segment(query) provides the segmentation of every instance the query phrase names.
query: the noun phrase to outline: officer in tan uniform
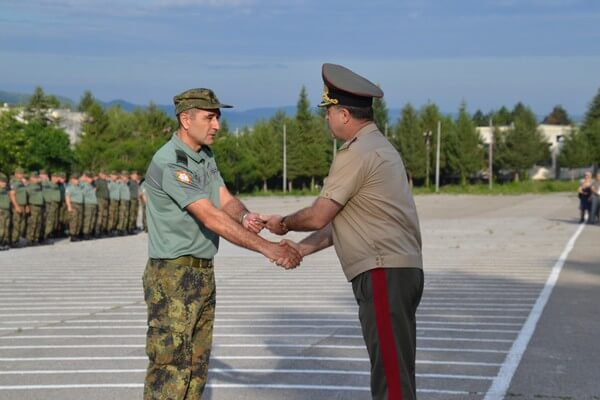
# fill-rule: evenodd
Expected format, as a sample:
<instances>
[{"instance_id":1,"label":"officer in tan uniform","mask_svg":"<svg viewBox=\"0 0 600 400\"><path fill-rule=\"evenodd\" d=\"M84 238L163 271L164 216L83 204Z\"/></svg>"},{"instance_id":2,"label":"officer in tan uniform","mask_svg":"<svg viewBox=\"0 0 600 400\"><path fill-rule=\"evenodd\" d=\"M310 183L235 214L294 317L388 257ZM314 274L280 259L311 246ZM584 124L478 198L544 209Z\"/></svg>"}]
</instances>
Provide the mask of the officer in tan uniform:
<instances>
[{"instance_id":1,"label":"officer in tan uniform","mask_svg":"<svg viewBox=\"0 0 600 400\"><path fill-rule=\"evenodd\" d=\"M321 193L313 205L287 216L262 216L273 233L284 234L288 231L316 231L301 241L297 247L303 256L334 245L347 279L351 282L359 308L359 314L363 335L371 361L371 392L374 400L412 400L416 398L415 372L416 333L416 312L423 289L423 277L420 228L416 209L401 156L373 122L372 98L382 98L383 92L374 84L344 67L325 63L321 71L325 86L321 107L327 107L326 118L333 136L345 141L333 162Z\"/></svg>"}]
</instances>

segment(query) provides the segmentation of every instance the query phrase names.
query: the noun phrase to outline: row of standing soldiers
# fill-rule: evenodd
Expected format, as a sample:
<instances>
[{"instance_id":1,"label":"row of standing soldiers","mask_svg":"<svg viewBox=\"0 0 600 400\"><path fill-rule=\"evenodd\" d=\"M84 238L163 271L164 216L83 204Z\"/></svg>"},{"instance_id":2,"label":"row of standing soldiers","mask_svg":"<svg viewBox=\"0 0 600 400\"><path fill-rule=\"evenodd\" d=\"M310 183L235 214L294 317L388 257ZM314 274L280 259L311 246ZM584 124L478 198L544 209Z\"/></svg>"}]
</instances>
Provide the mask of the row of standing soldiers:
<instances>
[{"instance_id":1,"label":"row of standing soldiers","mask_svg":"<svg viewBox=\"0 0 600 400\"><path fill-rule=\"evenodd\" d=\"M50 175L45 171L33 172L26 176L22 169L17 169L9 183L6 176L0 172L0 250L5 250L11 247L33 246L41 244L52 244L55 238L70 236L72 242L110 236L134 234L138 231L137 222L140 207L144 218L145 195L140 187L140 178L137 172L123 171L119 174L115 172L94 174L87 171L81 174L71 173L67 183L65 173L58 172ZM145 230L145 217L142 223Z\"/></svg>"}]
</instances>

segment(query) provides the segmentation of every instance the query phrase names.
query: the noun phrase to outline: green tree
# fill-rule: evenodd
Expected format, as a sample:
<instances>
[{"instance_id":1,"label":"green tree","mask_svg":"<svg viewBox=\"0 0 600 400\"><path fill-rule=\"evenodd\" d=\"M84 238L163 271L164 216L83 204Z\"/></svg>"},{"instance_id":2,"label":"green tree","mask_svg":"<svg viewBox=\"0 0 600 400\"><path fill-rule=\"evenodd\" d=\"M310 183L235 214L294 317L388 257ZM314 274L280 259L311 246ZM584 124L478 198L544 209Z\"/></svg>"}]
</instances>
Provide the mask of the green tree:
<instances>
[{"instance_id":1,"label":"green tree","mask_svg":"<svg viewBox=\"0 0 600 400\"><path fill-rule=\"evenodd\" d=\"M376 125L381 132L385 134L386 132L386 128L389 128L389 112L385 100L382 98L373 98L373 111L374 121Z\"/></svg>"},{"instance_id":2,"label":"green tree","mask_svg":"<svg viewBox=\"0 0 600 400\"><path fill-rule=\"evenodd\" d=\"M74 160L74 155L70 145L69 136L64 130L52 125L47 125L37 122L31 122L25 126L25 135L27 138L26 150L27 154L27 158L23 166L30 170L38 170L44 168L53 171L62 171L69 170Z\"/></svg>"},{"instance_id":3,"label":"green tree","mask_svg":"<svg viewBox=\"0 0 600 400\"><path fill-rule=\"evenodd\" d=\"M429 188L431 175L435 173L435 157L437 146L437 134L438 122L441 122L442 117L438 107L435 103L428 102L419 112L420 124L424 133L424 137L426 148L426 157L428 164L426 163L425 185Z\"/></svg>"},{"instance_id":4,"label":"green tree","mask_svg":"<svg viewBox=\"0 0 600 400\"><path fill-rule=\"evenodd\" d=\"M91 91L87 90L86 90L82 96L78 105L77 109L81 112L87 112L92 106L93 105L97 103L97 102L93 96Z\"/></svg>"},{"instance_id":5,"label":"green tree","mask_svg":"<svg viewBox=\"0 0 600 400\"><path fill-rule=\"evenodd\" d=\"M393 143L401 154L406 168L407 173L412 184L413 179L425 178L426 168L426 148L424 140L422 128L418 114L412 105L409 103L401 110L401 114L394 133Z\"/></svg>"},{"instance_id":6,"label":"green tree","mask_svg":"<svg viewBox=\"0 0 600 400\"><path fill-rule=\"evenodd\" d=\"M580 130L576 130L570 135L565 136L564 140L560 149L558 160L561 167L574 168L586 167L592 164L594 160L592 147L588 141L588 137Z\"/></svg>"},{"instance_id":7,"label":"green tree","mask_svg":"<svg viewBox=\"0 0 600 400\"><path fill-rule=\"evenodd\" d=\"M502 106L499 110L493 113L492 120L494 126L507 126L512 124L514 118L512 113L504 106Z\"/></svg>"},{"instance_id":8,"label":"green tree","mask_svg":"<svg viewBox=\"0 0 600 400\"><path fill-rule=\"evenodd\" d=\"M314 188L316 178L322 177L327 173L328 165L328 154L330 141L327 136L323 121L314 115L310 110L310 105L305 87L302 87L297 105L296 115L292 123L287 126L288 150L287 162L288 160L287 177L290 182L295 180L310 179L311 188Z\"/></svg>"},{"instance_id":9,"label":"green tree","mask_svg":"<svg viewBox=\"0 0 600 400\"><path fill-rule=\"evenodd\" d=\"M520 177L527 177L527 170L535 165L535 163L547 161L550 156L549 145L544 138L542 134L537 128L537 121L534 113L528 108L519 103L515 107L512 114L514 119L512 127L505 131L497 132L495 136L496 144L496 149L494 162L496 172L500 169L516 171L515 180L519 180Z\"/></svg>"},{"instance_id":10,"label":"green tree","mask_svg":"<svg viewBox=\"0 0 600 400\"><path fill-rule=\"evenodd\" d=\"M600 88L597 93L590 103L581 128L584 135L591 148L591 151L595 166L597 166L600 159Z\"/></svg>"},{"instance_id":11,"label":"green tree","mask_svg":"<svg viewBox=\"0 0 600 400\"><path fill-rule=\"evenodd\" d=\"M483 151L480 136L476 129L473 121L466 109L466 104L463 102L460 107L458 116L453 130L454 134L450 135L447 141L448 151L448 164L449 168L460 176L460 181L462 185L466 185L468 177L482 169L483 163Z\"/></svg>"},{"instance_id":12,"label":"green tree","mask_svg":"<svg viewBox=\"0 0 600 400\"><path fill-rule=\"evenodd\" d=\"M268 192L268 185L267 181L278 174L281 170L282 166L280 154L282 154L282 137L280 133L276 131L275 126L267 121L258 121L255 125L252 133L249 135L247 144L249 163L248 167L262 183L262 191Z\"/></svg>"},{"instance_id":13,"label":"green tree","mask_svg":"<svg viewBox=\"0 0 600 400\"><path fill-rule=\"evenodd\" d=\"M473 115L472 119L476 126L480 127L485 126L489 126L490 118L491 118L490 114L485 114L480 110L478 109Z\"/></svg>"},{"instance_id":14,"label":"green tree","mask_svg":"<svg viewBox=\"0 0 600 400\"><path fill-rule=\"evenodd\" d=\"M570 125L573 123L569 117L567 111L560 105L556 105L553 109L550 114L546 116L543 120L543 124L558 125Z\"/></svg>"},{"instance_id":15,"label":"green tree","mask_svg":"<svg viewBox=\"0 0 600 400\"><path fill-rule=\"evenodd\" d=\"M23 167L28 157L26 146L28 141L25 131L25 124L17 120L17 111L12 110L0 113L0 171L9 174L14 172L15 168L19 166Z\"/></svg>"}]
</instances>

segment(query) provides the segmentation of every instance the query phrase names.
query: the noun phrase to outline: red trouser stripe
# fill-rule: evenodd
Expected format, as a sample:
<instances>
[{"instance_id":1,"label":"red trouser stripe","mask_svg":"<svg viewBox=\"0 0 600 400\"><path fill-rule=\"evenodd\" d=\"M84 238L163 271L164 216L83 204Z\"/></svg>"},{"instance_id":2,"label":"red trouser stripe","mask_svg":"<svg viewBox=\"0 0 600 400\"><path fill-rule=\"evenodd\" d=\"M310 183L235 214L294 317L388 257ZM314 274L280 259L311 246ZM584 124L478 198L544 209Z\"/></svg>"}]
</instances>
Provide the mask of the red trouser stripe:
<instances>
[{"instance_id":1,"label":"red trouser stripe","mask_svg":"<svg viewBox=\"0 0 600 400\"><path fill-rule=\"evenodd\" d=\"M375 314L381 353L383 359L384 369L388 390L388 400L403 400L400 378L400 371L397 352L394 339L392 324L390 318L390 314L387 285L386 280L385 269L379 268L371 270L373 296L375 309Z\"/></svg>"}]
</instances>

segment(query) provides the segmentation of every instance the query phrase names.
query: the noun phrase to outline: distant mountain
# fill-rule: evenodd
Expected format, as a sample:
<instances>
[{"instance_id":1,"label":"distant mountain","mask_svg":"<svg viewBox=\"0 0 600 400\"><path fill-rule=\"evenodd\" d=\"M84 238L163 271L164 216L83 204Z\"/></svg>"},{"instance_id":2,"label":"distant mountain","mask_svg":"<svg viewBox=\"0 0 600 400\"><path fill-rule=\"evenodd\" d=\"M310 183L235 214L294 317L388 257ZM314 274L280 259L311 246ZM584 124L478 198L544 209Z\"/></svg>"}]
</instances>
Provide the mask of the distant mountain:
<instances>
[{"instance_id":1,"label":"distant mountain","mask_svg":"<svg viewBox=\"0 0 600 400\"><path fill-rule=\"evenodd\" d=\"M291 116L295 115L296 110L296 106L284 106L280 107L266 107L256 108L240 111L233 109L226 109L222 110L224 119L226 120L231 130L254 126L256 122L262 119L269 119L275 115L278 111L283 111L286 115ZM29 100L30 94L17 93L0 90L0 106L4 103L11 105L21 105L26 104ZM105 102L97 100L104 108L109 108L117 106L128 112L131 112L138 108L145 109L148 105L139 105L120 99ZM401 108L389 108L388 113L392 125L396 124L400 115ZM166 105L156 104L157 108L161 109L170 116L175 118L174 105ZM77 103L70 99L63 96L55 96L64 104L70 104L73 108ZM583 115L571 115L572 120L579 124L583 119ZM456 111L448 114L455 119L457 115ZM537 115L539 121L543 120L544 115Z\"/></svg>"}]
</instances>

